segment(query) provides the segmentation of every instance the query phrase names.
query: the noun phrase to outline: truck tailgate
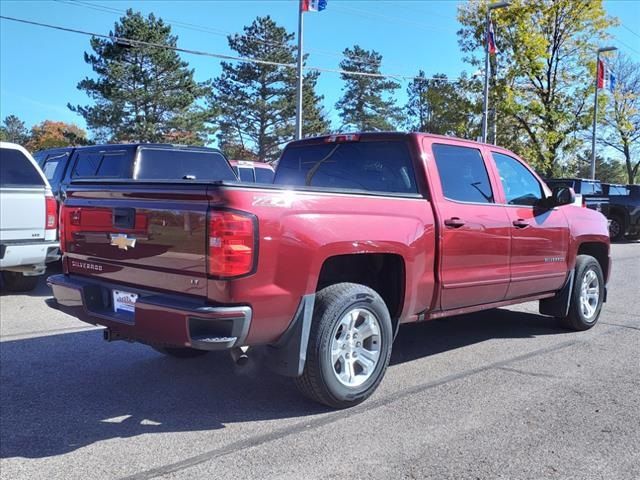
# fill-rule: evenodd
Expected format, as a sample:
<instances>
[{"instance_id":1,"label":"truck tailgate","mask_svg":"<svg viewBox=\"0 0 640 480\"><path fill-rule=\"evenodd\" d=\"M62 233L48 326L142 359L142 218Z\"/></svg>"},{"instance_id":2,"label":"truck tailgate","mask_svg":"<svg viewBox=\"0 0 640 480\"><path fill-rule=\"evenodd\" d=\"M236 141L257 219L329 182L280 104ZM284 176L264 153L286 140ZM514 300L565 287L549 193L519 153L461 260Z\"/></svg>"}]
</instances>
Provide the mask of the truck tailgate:
<instances>
[{"instance_id":1,"label":"truck tailgate","mask_svg":"<svg viewBox=\"0 0 640 480\"><path fill-rule=\"evenodd\" d=\"M45 186L29 188L25 187L17 188L2 188L2 204L0 210L0 241L28 241L43 240L45 236Z\"/></svg>"},{"instance_id":2,"label":"truck tailgate","mask_svg":"<svg viewBox=\"0 0 640 480\"><path fill-rule=\"evenodd\" d=\"M69 272L120 284L128 284L134 287L206 297L206 241L208 198L206 185L146 184L104 184L75 186L69 190L61 218L61 240L66 251L66 267Z\"/></svg>"}]
</instances>

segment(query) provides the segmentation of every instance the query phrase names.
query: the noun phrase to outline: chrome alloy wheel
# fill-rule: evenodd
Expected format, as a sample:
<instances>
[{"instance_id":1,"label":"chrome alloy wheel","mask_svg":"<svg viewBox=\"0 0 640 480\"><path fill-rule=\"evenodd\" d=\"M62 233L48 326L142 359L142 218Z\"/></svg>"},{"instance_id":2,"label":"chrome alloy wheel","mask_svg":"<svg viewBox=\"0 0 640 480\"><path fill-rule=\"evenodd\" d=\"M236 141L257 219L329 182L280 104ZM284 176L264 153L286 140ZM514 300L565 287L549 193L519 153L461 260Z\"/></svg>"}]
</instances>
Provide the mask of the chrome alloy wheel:
<instances>
[{"instance_id":1,"label":"chrome alloy wheel","mask_svg":"<svg viewBox=\"0 0 640 480\"><path fill-rule=\"evenodd\" d=\"M585 320L590 320L594 315L597 309L599 301L599 282L598 277L593 270L587 270L583 277L580 293L580 307Z\"/></svg>"},{"instance_id":2,"label":"chrome alloy wheel","mask_svg":"<svg viewBox=\"0 0 640 480\"><path fill-rule=\"evenodd\" d=\"M378 318L370 311L363 308L356 308L347 312L340 320L334 330L331 343L331 362L334 375L339 382L348 387L358 387L369 379L378 365L380 358L381 327Z\"/></svg>"}]
</instances>

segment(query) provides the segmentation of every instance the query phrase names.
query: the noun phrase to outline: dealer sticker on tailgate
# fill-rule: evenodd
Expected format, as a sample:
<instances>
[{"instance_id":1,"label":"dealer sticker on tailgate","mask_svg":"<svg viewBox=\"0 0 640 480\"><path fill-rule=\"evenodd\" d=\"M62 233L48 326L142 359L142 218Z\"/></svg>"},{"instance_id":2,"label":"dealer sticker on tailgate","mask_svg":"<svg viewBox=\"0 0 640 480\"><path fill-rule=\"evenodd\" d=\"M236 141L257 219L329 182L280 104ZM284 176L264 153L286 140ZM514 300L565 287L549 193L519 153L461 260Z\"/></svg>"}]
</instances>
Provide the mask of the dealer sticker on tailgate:
<instances>
[{"instance_id":1,"label":"dealer sticker on tailgate","mask_svg":"<svg viewBox=\"0 0 640 480\"><path fill-rule=\"evenodd\" d=\"M135 304L137 300L138 296L137 294L119 290L113 290L113 306L115 312L124 312L135 313Z\"/></svg>"}]
</instances>

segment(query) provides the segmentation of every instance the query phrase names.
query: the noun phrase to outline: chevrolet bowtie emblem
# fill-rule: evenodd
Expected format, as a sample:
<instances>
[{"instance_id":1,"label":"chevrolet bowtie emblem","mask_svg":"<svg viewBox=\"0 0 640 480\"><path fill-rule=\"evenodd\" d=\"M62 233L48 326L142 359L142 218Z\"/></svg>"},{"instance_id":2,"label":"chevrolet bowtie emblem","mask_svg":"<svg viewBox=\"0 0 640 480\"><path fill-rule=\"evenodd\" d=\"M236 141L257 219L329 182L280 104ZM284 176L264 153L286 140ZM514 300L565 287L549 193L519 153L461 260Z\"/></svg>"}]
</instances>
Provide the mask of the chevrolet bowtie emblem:
<instances>
[{"instance_id":1,"label":"chevrolet bowtie emblem","mask_svg":"<svg viewBox=\"0 0 640 480\"><path fill-rule=\"evenodd\" d=\"M128 248L135 248L136 238L128 238L126 234L111 234L110 237L112 246L116 246L120 249L124 250L128 250Z\"/></svg>"}]
</instances>

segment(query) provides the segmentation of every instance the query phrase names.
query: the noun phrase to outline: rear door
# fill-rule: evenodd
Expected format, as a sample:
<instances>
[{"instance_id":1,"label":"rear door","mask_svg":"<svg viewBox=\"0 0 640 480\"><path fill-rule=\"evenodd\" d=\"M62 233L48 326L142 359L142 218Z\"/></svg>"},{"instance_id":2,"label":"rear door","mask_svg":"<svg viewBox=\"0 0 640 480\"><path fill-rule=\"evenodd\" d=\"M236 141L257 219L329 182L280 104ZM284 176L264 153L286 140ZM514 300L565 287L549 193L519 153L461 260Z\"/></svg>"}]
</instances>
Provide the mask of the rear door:
<instances>
[{"instance_id":1,"label":"rear door","mask_svg":"<svg viewBox=\"0 0 640 480\"><path fill-rule=\"evenodd\" d=\"M20 149L13 148L3 145L0 149L0 241L4 242L19 241L36 241L45 239L45 194L47 187L46 182L35 163Z\"/></svg>"},{"instance_id":2,"label":"rear door","mask_svg":"<svg viewBox=\"0 0 640 480\"><path fill-rule=\"evenodd\" d=\"M545 192L539 180L521 161L507 154L493 151L492 155L500 177L503 198L511 225L511 282L506 297L510 299L557 290L564 284L568 270L568 253L569 231L568 221L561 209L575 207L541 208L540 202L545 196Z\"/></svg>"},{"instance_id":3,"label":"rear door","mask_svg":"<svg viewBox=\"0 0 640 480\"><path fill-rule=\"evenodd\" d=\"M442 311L504 300L509 285L510 229L509 217L504 206L496 202L493 186L480 149L466 146L433 143L430 147L433 157L428 159L427 166L439 224L440 238L440 260L439 273L442 287L440 304Z\"/></svg>"}]
</instances>

